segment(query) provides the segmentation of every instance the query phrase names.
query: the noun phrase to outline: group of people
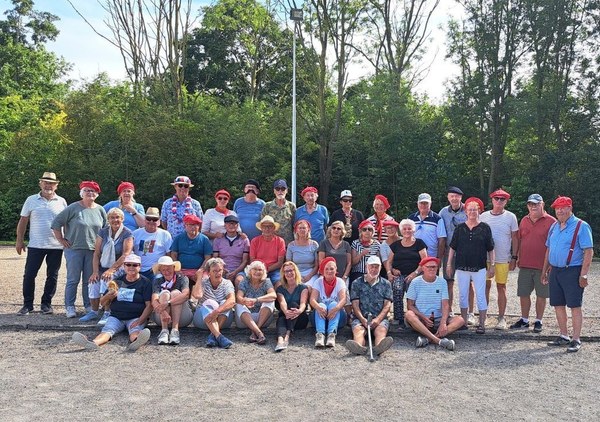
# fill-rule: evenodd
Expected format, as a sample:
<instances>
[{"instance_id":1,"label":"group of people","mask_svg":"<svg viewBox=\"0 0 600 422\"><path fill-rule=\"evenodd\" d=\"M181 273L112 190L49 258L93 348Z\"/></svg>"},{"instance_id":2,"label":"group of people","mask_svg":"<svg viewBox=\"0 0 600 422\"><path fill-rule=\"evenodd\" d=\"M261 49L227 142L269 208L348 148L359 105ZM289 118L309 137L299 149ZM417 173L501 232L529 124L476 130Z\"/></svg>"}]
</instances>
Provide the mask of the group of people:
<instances>
[{"instance_id":1,"label":"group of people","mask_svg":"<svg viewBox=\"0 0 600 422\"><path fill-rule=\"evenodd\" d=\"M214 194L216 206L203 212L201 204L190 196L191 179L180 175L172 182L175 192L160 208L143 206L135 201L135 185L122 181L117 188L118 199L101 206L95 202L102 191L95 181L82 181L79 186L81 200L68 205L56 192L59 182L54 173L46 172L39 181L40 192L26 199L17 228L16 252L22 254L27 225L31 226L23 285L24 304L17 314L26 315L33 311L35 278L45 258L48 274L41 302L41 313L53 314L51 303L64 250L67 272L64 303L67 318L75 318L77 289L81 282L85 312L80 321L97 321L103 330L93 341L76 332L72 341L91 350L109 341L116 333L128 329L131 351L148 342L151 333L145 326L150 317L161 327L158 344L180 344L179 327L191 324L208 331L207 347L229 348L233 343L221 332L235 321L237 327L250 330L249 341L261 345L267 343L263 330L276 317L277 336L276 351L286 350L292 333L312 323L315 328L315 347L335 347L337 331L348 323L354 337L345 344L352 353L366 354L366 332L373 333L373 351L378 355L391 347L390 314L401 330L409 327L417 333L416 347L433 343L454 351L455 343L446 336L474 324L479 335L485 333L490 290L495 281L498 299L498 329L508 329L505 315L507 300L506 287L509 272L519 266L518 289L522 316L510 329L530 328L531 293L536 290L534 332L540 332L547 297L555 308L560 332L552 346L566 345L569 352L579 351L582 321L581 302L593 254L592 232L588 224L574 216L571 198L559 196L552 204L556 219L545 212L542 196L534 193L527 198L528 214L518 223L515 214L505 209L511 195L500 188L490 194L493 209L486 211L482 200L474 196L463 201L463 191L453 185L447 192L448 203L438 214L431 209L432 196L424 192L417 197L417 211L398 221L388 214L390 202L383 194L374 196L373 215L366 217L352 207L354 197L350 189L340 192L340 208L331 214L318 200L318 189L308 186L300 192L305 204L299 207L287 200L288 185L282 178L273 182L273 201L262 201L260 183L252 178L244 183L244 195L229 208L232 197L225 188ZM452 313L455 278L458 282L460 316ZM572 336L568 334L566 306L572 310ZM479 321L475 320L474 304L478 306Z\"/></svg>"}]
</instances>

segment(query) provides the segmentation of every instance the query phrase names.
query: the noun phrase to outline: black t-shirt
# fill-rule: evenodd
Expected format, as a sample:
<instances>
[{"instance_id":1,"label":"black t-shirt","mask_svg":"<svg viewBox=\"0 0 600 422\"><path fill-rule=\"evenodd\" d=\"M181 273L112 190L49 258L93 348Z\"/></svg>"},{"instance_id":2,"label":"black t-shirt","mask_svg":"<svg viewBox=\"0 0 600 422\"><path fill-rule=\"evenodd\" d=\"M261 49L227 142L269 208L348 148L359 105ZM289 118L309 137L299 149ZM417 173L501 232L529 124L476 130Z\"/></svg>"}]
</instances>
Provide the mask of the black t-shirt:
<instances>
[{"instance_id":1,"label":"black t-shirt","mask_svg":"<svg viewBox=\"0 0 600 422\"><path fill-rule=\"evenodd\" d=\"M427 247L423 240L417 238L413 245L405 248L402 244L400 239L390 245L390 248L394 254L392 263L392 267L400 271L402 275L406 276L413 272L417 269L419 263L422 259L419 252Z\"/></svg>"},{"instance_id":2,"label":"black t-shirt","mask_svg":"<svg viewBox=\"0 0 600 422\"><path fill-rule=\"evenodd\" d=\"M141 275L136 281L131 283L126 280L126 276L124 275L115 280L119 286L118 294L116 299L110 304L111 312L111 316L123 321L139 318L142 314L146 305L146 301L150 301L152 293L152 283L145 277Z\"/></svg>"},{"instance_id":3,"label":"black t-shirt","mask_svg":"<svg viewBox=\"0 0 600 422\"><path fill-rule=\"evenodd\" d=\"M455 230L449 247L455 250L455 268L463 271L476 272L486 267L487 257L487 253L494 249L494 243L490 226L485 223L481 222L471 230L465 223L458 225Z\"/></svg>"}]
</instances>

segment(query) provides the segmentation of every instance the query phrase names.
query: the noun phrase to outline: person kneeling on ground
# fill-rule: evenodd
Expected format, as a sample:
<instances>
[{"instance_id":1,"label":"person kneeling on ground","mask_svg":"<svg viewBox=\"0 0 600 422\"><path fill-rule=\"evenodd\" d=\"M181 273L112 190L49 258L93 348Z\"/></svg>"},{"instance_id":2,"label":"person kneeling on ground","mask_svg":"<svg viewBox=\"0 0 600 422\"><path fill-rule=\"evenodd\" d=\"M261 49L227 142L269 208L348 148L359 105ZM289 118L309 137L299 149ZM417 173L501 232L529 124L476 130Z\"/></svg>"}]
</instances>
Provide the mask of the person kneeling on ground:
<instances>
[{"instance_id":1,"label":"person kneeling on ground","mask_svg":"<svg viewBox=\"0 0 600 422\"><path fill-rule=\"evenodd\" d=\"M147 320L152 312L151 296L152 292L152 285L148 279L139 274L141 266L141 258L133 253L125 258L124 263L126 274L115 279L116 286L112 287L111 282L107 292L101 297L100 302L104 308L110 307L111 313L100 334L92 341L79 332L75 332L72 337L73 342L87 349L94 350L111 340L113 336L127 328L130 342L126 350L135 351L150 339L150 331L145 326Z\"/></svg>"},{"instance_id":2,"label":"person kneeling on ground","mask_svg":"<svg viewBox=\"0 0 600 422\"><path fill-rule=\"evenodd\" d=\"M373 332L374 338L373 352L378 355L389 349L393 343L393 338L388 336L389 322L387 318L390 310L393 297L391 283L387 280L379 276L381 268L381 259L376 256L370 256L367 261L367 273L354 281L350 295L352 303L352 307L355 318L352 322L352 330L354 339L346 341L346 346L353 354L364 354L368 351L365 345L365 338L367 334L367 314L376 315L371 321L370 327Z\"/></svg>"},{"instance_id":3,"label":"person kneeling on ground","mask_svg":"<svg viewBox=\"0 0 600 422\"><path fill-rule=\"evenodd\" d=\"M167 256L162 256L153 267L153 271L155 276L153 283L152 302L154 310L153 317L154 322L162 328L158 338L158 344L163 345L167 344L176 345L180 344L180 339L179 326L187 327L192 321L193 315L190 307L187 302L190 294L189 283L189 278L181 273L181 265L179 261L173 261L171 257ZM169 333L169 324L172 328Z\"/></svg>"},{"instance_id":4,"label":"person kneeling on ground","mask_svg":"<svg viewBox=\"0 0 600 422\"><path fill-rule=\"evenodd\" d=\"M206 347L212 347L229 348L234 343L221 333L221 329L230 327L233 321L233 314L232 310L235 304L234 289L233 283L229 280L223 277L225 262L220 258L210 258L206 264L209 274L209 278L204 278L193 287L192 294L193 298L199 300L199 305L195 312L193 320L194 326L203 329L208 329L210 333L207 338Z\"/></svg>"},{"instance_id":5,"label":"person kneeling on ground","mask_svg":"<svg viewBox=\"0 0 600 422\"><path fill-rule=\"evenodd\" d=\"M461 316L449 317L449 299L447 282L441 277L437 275L440 263L440 259L433 257L426 257L420 261L419 265L423 270L423 274L413 280L409 287L407 294L408 311L405 315L405 319L412 328L423 336L417 336L416 347L425 347L431 342L449 350L454 350L455 342L446 338L447 335L457 330L465 324Z\"/></svg>"}]
</instances>

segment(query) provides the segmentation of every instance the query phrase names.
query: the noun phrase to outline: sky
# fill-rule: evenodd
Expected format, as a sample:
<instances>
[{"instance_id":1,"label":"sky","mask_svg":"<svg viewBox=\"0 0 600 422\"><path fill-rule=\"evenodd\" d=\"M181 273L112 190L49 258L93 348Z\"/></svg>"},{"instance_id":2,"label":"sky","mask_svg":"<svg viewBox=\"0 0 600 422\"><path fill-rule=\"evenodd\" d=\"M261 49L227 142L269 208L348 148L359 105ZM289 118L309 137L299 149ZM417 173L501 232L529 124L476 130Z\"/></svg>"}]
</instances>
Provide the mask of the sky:
<instances>
[{"instance_id":1,"label":"sky","mask_svg":"<svg viewBox=\"0 0 600 422\"><path fill-rule=\"evenodd\" d=\"M73 9L67 0L35 0L35 10L51 12L61 19L56 24L60 31L57 41L47 43L47 48L63 58L73 65L69 78L78 81L90 80L100 72L105 72L113 79L117 80L125 78L125 71L121 56L117 48L96 34ZM423 62L431 64L426 79L415 89L418 93L427 95L432 102L437 103L441 102L444 96L444 83L448 78L457 73L457 67L445 59L445 38L443 26L449 16L460 17L460 7L452 0L442 0L432 19L431 28L432 41ZM100 31L106 34L107 32L103 23L106 13L96 0L72 0L84 16ZM365 66L357 65L351 68L351 80L356 80L365 75ZM193 0L194 11L198 11L201 7L211 3L211 0ZM12 8L11 0L0 0L0 10L4 11Z\"/></svg>"}]
</instances>

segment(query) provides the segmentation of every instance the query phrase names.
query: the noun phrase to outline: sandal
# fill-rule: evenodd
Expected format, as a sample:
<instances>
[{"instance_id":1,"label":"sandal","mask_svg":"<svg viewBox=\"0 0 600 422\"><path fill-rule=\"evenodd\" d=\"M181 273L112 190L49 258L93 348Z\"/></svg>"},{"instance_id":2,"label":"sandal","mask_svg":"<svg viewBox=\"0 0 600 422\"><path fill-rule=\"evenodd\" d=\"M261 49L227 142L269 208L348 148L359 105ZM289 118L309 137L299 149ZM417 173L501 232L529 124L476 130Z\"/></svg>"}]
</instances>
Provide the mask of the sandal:
<instances>
[{"instance_id":1,"label":"sandal","mask_svg":"<svg viewBox=\"0 0 600 422\"><path fill-rule=\"evenodd\" d=\"M476 333L479 334L485 334L485 327L483 326L478 326L477 330L476 328Z\"/></svg>"},{"instance_id":2,"label":"sandal","mask_svg":"<svg viewBox=\"0 0 600 422\"><path fill-rule=\"evenodd\" d=\"M266 338L263 334L258 337L256 342L258 345L262 345L266 344Z\"/></svg>"},{"instance_id":3,"label":"sandal","mask_svg":"<svg viewBox=\"0 0 600 422\"><path fill-rule=\"evenodd\" d=\"M254 333L249 337L249 340L248 338L249 343L256 343L258 339L257 338Z\"/></svg>"}]
</instances>

